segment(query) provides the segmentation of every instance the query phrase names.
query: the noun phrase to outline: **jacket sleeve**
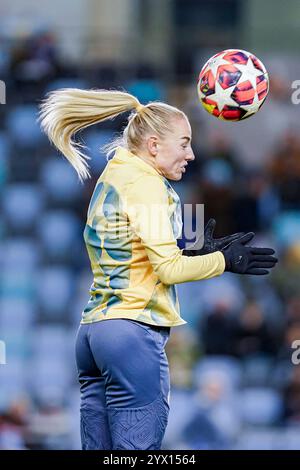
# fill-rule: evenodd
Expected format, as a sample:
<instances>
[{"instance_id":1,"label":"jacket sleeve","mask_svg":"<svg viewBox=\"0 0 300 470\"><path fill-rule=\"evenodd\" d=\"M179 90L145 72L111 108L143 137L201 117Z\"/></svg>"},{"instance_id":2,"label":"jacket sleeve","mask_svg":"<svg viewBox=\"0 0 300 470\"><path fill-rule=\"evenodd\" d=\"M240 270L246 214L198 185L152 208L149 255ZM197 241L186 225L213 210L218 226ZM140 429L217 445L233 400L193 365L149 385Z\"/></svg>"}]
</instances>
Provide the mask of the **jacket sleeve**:
<instances>
[{"instance_id":1,"label":"jacket sleeve","mask_svg":"<svg viewBox=\"0 0 300 470\"><path fill-rule=\"evenodd\" d=\"M128 186L125 198L125 210L129 218L130 224L134 232L140 239L155 273L161 282L168 285L211 278L222 274L225 269L225 260L223 254L219 251L206 255L190 257L184 256L178 246L174 235L168 211L169 206L167 189L162 180L154 175L148 175L139 178Z\"/></svg>"}]
</instances>

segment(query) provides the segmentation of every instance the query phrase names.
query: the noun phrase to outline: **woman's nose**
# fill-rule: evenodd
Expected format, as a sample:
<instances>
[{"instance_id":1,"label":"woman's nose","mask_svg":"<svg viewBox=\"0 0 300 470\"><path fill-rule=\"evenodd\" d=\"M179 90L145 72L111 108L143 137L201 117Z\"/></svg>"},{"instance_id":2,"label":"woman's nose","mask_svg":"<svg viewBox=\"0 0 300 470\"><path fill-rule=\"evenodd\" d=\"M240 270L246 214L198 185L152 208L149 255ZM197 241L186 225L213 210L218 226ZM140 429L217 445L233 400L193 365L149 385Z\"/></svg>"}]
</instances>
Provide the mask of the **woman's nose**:
<instances>
[{"instance_id":1,"label":"woman's nose","mask_svg":"<svg viewBox=\"0 0 300 470\"><path fill-rule=\"evenodd\" d=\"M195 158L195 156L193 151L192 149L189 153L188 158L189 161L193 161Z\"/></svg>"}]
</instances>

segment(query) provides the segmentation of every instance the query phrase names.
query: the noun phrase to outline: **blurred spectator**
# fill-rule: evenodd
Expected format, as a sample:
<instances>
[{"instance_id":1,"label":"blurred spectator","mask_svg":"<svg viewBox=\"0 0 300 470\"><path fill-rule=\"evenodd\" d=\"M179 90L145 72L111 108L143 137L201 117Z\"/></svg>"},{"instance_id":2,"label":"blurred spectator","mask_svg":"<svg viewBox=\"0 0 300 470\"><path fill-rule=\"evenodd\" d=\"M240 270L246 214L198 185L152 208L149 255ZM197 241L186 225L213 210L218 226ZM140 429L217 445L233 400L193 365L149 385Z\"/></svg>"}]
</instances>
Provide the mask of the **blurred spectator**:
<instances>
[{"instance_id":1,"label":"blurred spectator","mask_svg":"<svg viewBox=\"0 0 300 470\"><path fill-rule=\"evenodd\" d=\"M31 449L42 450L61 450L66 448L70 448L70 417L68 412L62 404L52 402L48 397L48 403L39 403L30 417L27 428L27 439Z\"/></svg>"},{"instance_id":2,"label":"blurred spectator","mask_svg":"<svg viewBox=\"0 0 300 470\"><path fill-rule=\"evenodd\" d=\"M257 303L252 301L246 305L236 322L235 335L233 350L237 357L244 358L248 356L262 354L275 355L279 347L278 340L275 334L274 330L271 331L265 319L262 311L260 307Z\"/></svg>"},{"instance_id":3,"label":"blurred spectator","mask_svg":"<svg viewBox=\"0 0 300 470\"><path fill-rule=\"evenodd\" d=\"M35 94L42 93L43 87L58 75L60 71L58 56L57 51L56 39L54 35L51 31L43 31L28 37L26 40L19 41L12 49L11 54L11 60L9 74L16 90L17 87L22 94L23 99L32 99Z\"/></svg>"},{"instance_id":4,"label":"blurred spectator","mask_svg":"<svg viewBox=\"0 0 300 470\"><path fill-rule=\"evenodd\" d=\"M234 227L232 209L233 193L234 195L232 184L233 183L231 170L227 163L214 160L204 166L202 183L199 187L199 195L198 199L200 203L204 204L205 208L205 215L207 219L214 218L218 221L215 232L216 237L220 235L220 229L225 233L232 233Z\"/></svg>"},{"instance_id":5,"label":"blurred spectator","mask_svg":"<svg viewBox=\"0 0 300 470\"><path fill-rule=\"evenodd\" d=\"M203 319L200 326L200 332L201 344L203 344L205 354L219 355L217 354L225 355L227 354L232 355L233 351L232 348L235 335L236 321L232 313L231 308L227 303L220 300L215 306L214 310Z\"/></svg>"},{"instance_id":6,"label":"blurred spectator","mask_svg":"<svg viewBox=\"0 0 300 470\"><path fill-rule=\"evenodd\" d=\"M170 367L171 382L176 386L180 388L189 388L193 382L192 371L193 364L200 354L197 347L196 337L193 331L188 328L183 327L180 329L174 329L167 344L166 350Z\"/></svg>"},{"instance_id":7,"label":"blurred spectator","mask_svg":"<svg viewBox=\"0 0 300 470\"><path fill-rule=\"evenodd\" d=\"M275 187L278 191L280 197L282 209L286 210L293 209L299 209L300 199L300 141L297 135L290 131L283 134L271 157L269 168L271 179Z\"/></svg>"},{"instance_id":8,"label":"blurred spectator","mask_svg":"<svg viewBox=\"0 0 300 470\"><path fill-rule=\"evenodd\" d=\"M300 370L299 366L295 366L292 370L292 376L290 381L286 387L284 391L284 418L287 424L300 424ZM300 337L300 324L298 324L297 328L298 340Z\"/></svg>"},{"instance_id":9,"label":"blurred spectator","mask_svg":"<svg viewBox=\"0 0 300 470\"><path fill-rule=\"evenodd\" d=\"M242 169L241 163L238 159L231 141L225 134L219 130L212 130L208 136L207 141L207 145L205 155L205 161L210 160L220 160L228 164L234 177L238 176Z\"/></svg>"},{"instance_id":10,"label":"blurred spectator","mask_svg":"<svg viewBox=\"0 0 300 470\"><path fill-rule=\"evenodd\" d=\"M296 294L287 300L286 311L286 318L288 323L299 322L300 324L300 295Z\"/></svg>"},{"instance_id":11,"label":"blurred spectator","mask_svg":"<svg viewBox=\"0 0 300 470\"><path fill-rule=\"evenodd\" d=\"M296 243L286 247L282 252L280 259L280 269L274 271L272 278L273 286L284 301L288 302L291 297L299 295L300 275L300 243Z\"/></svg>"},{"instance_id":12,"label":"blurred spectator","mask_svg":"<svg viewBox=\"0 0 300 470\"><path fill-rule=\"evenodd\" d=\"M197 388L192 398L191 404L193 408L193 413L183 432L185 438L188 444L188 448L195 449L222 449L227 448L231 445L240 426L239 411L235 399L234 387L225 371L216 370L212 369L201 376L201 380L197 384Z\"/></svg>"},{"instance_id":13,"label":"blurred spectator","mask_svg":"<svg viewBox=\"0 0 300 470\"><path fill-rule=\"evenodd\" d=\"M280 202L277 195L276 190L270 183L268 174L259 170L250 172L248 172L240 179L240 183L236 188L234 199L232 205L234 217L234 230L239 231L267 231L279 210Z\"/></svg>"},{"instance_id":14,"label":"blurred spectator","mask_svg":"<svg viewBox=\"0 0 300 470\"><path fill-rule=\"evenodd\" d=\"M284 332L284 339L282 344L278 355L281 360L285 359L291 362L292 352L293 352L292 345L296 340L300 340L300 321L296 321L289 324L287 326Z\"/></svg>"},{"instance_id":15,"label":"blurred spectator","mask_svg":"<svg viewBox=\"0 0 300 470\"><path fill-rule=\"evenodd\" d=\"M10 404L9 408L4 412L0 414L0 450L9 450L13 449L18 450L26 450L25 440L26 442L26 427L29 413L28 404L27 400L20 400L14 402Z\"/></svg>"}]
</instances>

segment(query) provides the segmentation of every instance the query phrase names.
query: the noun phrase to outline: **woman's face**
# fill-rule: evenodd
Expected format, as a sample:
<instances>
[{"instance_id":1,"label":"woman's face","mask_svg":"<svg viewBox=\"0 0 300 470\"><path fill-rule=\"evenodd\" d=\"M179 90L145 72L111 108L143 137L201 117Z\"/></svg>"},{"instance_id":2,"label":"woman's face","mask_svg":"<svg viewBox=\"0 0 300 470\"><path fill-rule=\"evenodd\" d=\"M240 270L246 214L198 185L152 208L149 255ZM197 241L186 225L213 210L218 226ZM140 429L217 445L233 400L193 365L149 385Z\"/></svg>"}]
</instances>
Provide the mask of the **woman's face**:
<instances>
[{"instance_id":1,"label":"woman's face","mask_svg":"<svg viewBox=\"0 0 300 470\"><path fill-rule=\"evenodd\" d=\"M189 161L195 160L195 156L191 147L191 127L187 118L184 117L173 120L173 124L168 135L162 138L152 136L148 141L148 149L154 158L154 165L158 172L168 179L177 181L181 180L182 176L186 171L186 167Z\"/></svg>"}]
</instances>

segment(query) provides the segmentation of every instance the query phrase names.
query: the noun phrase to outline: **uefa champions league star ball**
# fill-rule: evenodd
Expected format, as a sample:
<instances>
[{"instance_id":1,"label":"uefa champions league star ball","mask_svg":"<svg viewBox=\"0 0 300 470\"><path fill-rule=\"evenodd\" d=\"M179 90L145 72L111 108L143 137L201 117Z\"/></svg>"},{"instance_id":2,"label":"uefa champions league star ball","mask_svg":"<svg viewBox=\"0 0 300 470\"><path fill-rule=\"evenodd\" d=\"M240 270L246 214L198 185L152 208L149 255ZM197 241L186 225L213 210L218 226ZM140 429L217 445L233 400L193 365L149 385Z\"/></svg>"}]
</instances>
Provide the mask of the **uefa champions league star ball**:
<instances>
[{"instance_id":1,"label":"uefa champions league star ball","mask_svg":"<svg viewBox=\"0 0 300 470\"><path fill-rule=\"evenodd\" d=\"M233 49L227 49L211 57L204 65L199 75L197 88L200 101L207 112L222 120L229 121L239 121L247 118L255 114L261 107L265 100L269 90L269 81L268 74L264 65L256 56L249 52L243 50Z\"/></svg>"}]
</instances>

